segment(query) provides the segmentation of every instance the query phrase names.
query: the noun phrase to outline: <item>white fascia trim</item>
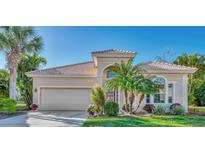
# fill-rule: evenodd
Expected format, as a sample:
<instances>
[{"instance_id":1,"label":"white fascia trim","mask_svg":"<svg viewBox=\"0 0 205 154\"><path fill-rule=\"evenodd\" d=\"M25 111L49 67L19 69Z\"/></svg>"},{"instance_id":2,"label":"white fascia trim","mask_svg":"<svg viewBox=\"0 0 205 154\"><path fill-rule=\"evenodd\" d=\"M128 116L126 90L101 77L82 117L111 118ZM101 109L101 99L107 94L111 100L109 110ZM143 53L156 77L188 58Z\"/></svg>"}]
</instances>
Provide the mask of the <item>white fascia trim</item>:
<instances>
[{"instance_id":1,"label":"white fascia trim","mask_svg":"<svg viewBox=\"0 0 205 154\"><path fill-rule=\"evenodd\" d=\"M194 71L145 71L141 73L145 74L192 74L196 72Z\"/></svg>"},{"instance_id":2,"label":"white fascia trim","mask_svg":"<svg viewBox=\"0 0 205 154\"><path fill-rule=\"evenodd\" d=\"M87 77L93 78L97 78L97 76L81 76L77 75L73 76L69 75L26 75L29 77L39 77L44 78L42 77L46 77L50 78L48 77L52 78L54 77L57 78L89 78Z\"/></svg>"}]
</instances>

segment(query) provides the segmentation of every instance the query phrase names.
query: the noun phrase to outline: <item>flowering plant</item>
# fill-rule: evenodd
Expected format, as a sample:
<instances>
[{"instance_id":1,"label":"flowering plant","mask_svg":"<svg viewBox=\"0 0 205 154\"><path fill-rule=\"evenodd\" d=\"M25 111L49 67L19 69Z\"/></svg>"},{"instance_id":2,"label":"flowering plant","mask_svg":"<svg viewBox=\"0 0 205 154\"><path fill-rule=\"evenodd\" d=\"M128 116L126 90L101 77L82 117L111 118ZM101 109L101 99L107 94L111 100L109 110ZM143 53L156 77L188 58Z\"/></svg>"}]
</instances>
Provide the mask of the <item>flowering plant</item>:
<instances>
[{"instance_id":1,"label":"flowering plant","mask_svg":"<svg viewBox=\"0 0 205 154\"><path fill-rule=\"evenodd\" d=\"M36 111L38 107L38 105L36 104L31 104L30 107L32 111Z\"/></svg>"},{"instance_id":2,"label":"flowering plant","mask_svg":"<svg viewBox=\"0 0 205 154\"><path fill-rule=\"evenodd\" d=\"M147 111L148 113L152 113L154 109L155 106L152 104L146 104L143 108L143 110Z\"/></svg>"},{"instance_id":3,"label":"flowering plant","mask_svg":"<svg viewBox=\"0 0 205 154\"><path fill-rule=\"evenodd\" d=\"M88 115L92 115L93 116L95 112L95 108L93 104L90 104L87 109L86 111L90 114Z\"/></svg>"}]
</instances>

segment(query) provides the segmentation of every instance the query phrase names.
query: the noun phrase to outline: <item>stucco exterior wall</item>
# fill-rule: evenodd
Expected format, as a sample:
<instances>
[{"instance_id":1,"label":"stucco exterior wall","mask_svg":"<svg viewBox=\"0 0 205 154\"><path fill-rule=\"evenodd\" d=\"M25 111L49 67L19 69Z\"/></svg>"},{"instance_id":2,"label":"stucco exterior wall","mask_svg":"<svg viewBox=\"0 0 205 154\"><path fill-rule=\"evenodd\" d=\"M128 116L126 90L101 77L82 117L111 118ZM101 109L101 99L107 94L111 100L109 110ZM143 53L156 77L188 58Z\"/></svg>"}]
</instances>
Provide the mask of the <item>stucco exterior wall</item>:
<instances>
[{"instance_id":1,"label":"stucco exterior wall","mask_svg":"<svg viewBox=\"0 0 205 154\"><path fill-rule=\"evenodd\" d=\"M105 83L106 79L106 71L107 73L106 69L113 65L117 63L121 63L122 61L126 63L130 58L126 57L122 57L114 58L107 57L101 58L103 57L99 57L97 58L98 64L98 72L97 70L98 85L102 86L103 87ZM120 109L122 109L122 108L124 104L124 100L123 91L119 91L118 89L118 101Z\"/></svg>"},{"instance_id":2,"label":"stucco exterior wall","mask_svg":"<svg viewBox=\"0 0 205 154\"><path fill-rule=\"evenodd\" d=\"M38 100L38 96L40 92L40 87L90 87L92 88L96 83L97 85L97 78L91 77L58 77L48 77L44 78L40 77L35 77L37 78L33 78L33 101L34 103L39 104ZM77 93L76 96L76 97L80 97Z\"/></svg>"}]
</instances>

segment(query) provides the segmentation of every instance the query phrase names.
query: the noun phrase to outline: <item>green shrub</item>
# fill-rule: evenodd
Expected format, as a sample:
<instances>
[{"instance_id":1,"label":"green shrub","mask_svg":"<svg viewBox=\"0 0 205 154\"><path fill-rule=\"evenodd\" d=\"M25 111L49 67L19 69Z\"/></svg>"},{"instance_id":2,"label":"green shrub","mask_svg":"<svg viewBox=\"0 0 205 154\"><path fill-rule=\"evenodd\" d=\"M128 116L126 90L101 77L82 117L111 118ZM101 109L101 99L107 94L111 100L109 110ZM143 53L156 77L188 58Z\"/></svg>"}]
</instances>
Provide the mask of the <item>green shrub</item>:
<instances>
[{"instance_id":1,"label":"green shrub","mask_svg":"<svg viewBox=\"0 0 205 154\"><path fill-rule=\"evenodd\" d=\"M17 111L28 110L29 110L29 106L28 108L27 104L16 104L15 108L16 108Z\"/></svg>"},{"instance_id":2,"label":"green shrub","mask_svg":"<svg viewBox=\"0 0 205 154\"><path fill-rule=\"evenodd\" d=\"M162 105L158 105L153 108L153 113L157 115L161 115L165 114L165 110L163 106Z\"/></svg>"},{"instance_id":3,"label":"green shrub","mask_svg":"<svg viewBox=\"0 0 205 154\"><path fill-rule=\"evenodd\" d=\"M195 93L194 93L196 97L195 101L195 105L200 106L205 106L205 83L203 83L199 88L195 90Z\"/></svg>"},{"instance_id":4,"label":"green shrub","mask_svg":"<svg viewBox=\"0 0 205 154\"><path fill-rule=\"evenodd\" d=\"M95 112L99 114L100 115L104 114L103 113L104 106L105 102L105 95L103 89L101 87L97 86L98 87L94 87L92 90L91 96L92 100L93 103L95 108Z\"/></svg>"},{"instance_id":5,"label":"green shrub","mask_svg":"<svg viewBox=\"0 0 205 154\"><path fill-rule=\"evenodd\" d=\"M198 113L196 112L201 113L205 113L205 107L201 107L189 106L189 112L195 112Z\"/></svg>"},{"instance_id":6,"label":"green shrub","mask_svg":"<svg viewBox=\"0 0 205 154\"><path fill-rule=\"evenodd\" d=\"M16 100L12 99L1 98L0 101L0 110L5 111L9 113L15 113L16 111L16 107L15 109L16 104Z\"/></svg>"},{"instance_id":7,"label":"green shrub","mask_svg":"<svg viewBox=\"0 0 205 154\"><path fill-rule=\"evenodd\" d=\"M93 104L90 104L86 110L88 113L94 113L95 112L95 108Z\"/></svg>"},{"instance_id":8,"label":"green shrub","mask_svg":"<svg viewBox=\"0 0 205 154\"><path fill-rule=\"evenodd\" d=\"M119 112L119 107L118 103L110 101L109 101L105 103L105 105L104 109L105 115L110 116L117 116L117 115Z\"/></svg>"},{"instance_id":9,"label":"green shrub","mask_svg":"<svg viewBox=\"0 0 205 154\"><path fill-rule=\"evenodd\" d=\"M195 94L189 94L188 97L188 101L189 105L197 105L198 103L197 104Z\"/></svg>"},{"instance_id":10,"label":"green shrub","mask_svg":"<svg viewBox=\"0 0 205 154\"><path fill-rule=\"evenodd\" d=\"M184 115L185 113L185 111L182 105L178 103L174 103L176 104L172 104L170 107L170 114L175 115Z\"/></svg>"},{"instance_id":11,"label":"green shrub","mask_svg":"<svg viewBox=\"0 0 205 154\"><path fill-rule=\"evenodd\" d=\"M6 70L0 69L0 98L8 98L9 96L9 74Z\"/></svg>"}]
</instances>

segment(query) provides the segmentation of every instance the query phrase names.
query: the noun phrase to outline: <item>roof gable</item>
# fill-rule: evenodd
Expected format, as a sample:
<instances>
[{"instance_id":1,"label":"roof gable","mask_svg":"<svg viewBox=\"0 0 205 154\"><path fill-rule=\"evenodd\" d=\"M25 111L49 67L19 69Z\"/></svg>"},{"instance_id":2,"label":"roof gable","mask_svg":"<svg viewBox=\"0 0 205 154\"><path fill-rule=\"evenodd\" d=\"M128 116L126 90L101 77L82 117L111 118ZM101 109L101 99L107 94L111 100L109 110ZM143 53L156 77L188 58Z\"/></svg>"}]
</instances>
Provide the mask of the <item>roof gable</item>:
<instances>
[{"instance_id":1,"label":"roof gable","mask_svg":"<svg viewBox=\"0 0 205 154\"><path fill-rule=\"evenodd\" d=\"M120 58L132 58L136 56L136 52L129 51L116 49L110 49L106 50L96 51L92 52L92 55L95 66L96 68L98 65L98 60L96 59L101 58L117 58L115 59Z\"/></svg>"}]
</instances>

